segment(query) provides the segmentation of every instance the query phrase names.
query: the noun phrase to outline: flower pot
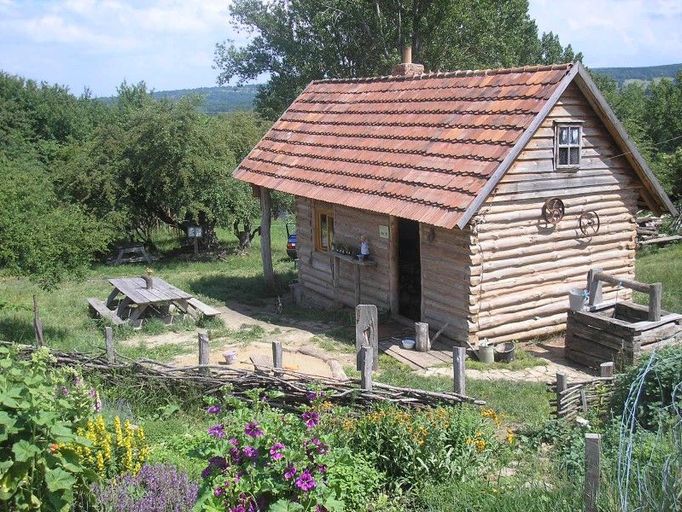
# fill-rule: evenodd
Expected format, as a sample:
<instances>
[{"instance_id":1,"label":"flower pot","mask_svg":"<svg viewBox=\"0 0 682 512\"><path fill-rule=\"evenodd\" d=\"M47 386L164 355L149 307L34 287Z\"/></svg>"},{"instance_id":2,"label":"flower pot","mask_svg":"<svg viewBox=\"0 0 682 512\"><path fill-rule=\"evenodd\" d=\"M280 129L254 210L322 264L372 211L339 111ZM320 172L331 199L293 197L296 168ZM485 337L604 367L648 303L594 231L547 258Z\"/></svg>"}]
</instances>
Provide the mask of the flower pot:
<instances>
[{"instance_id":1,"label":"flower pot","mask_svg":"<svg viewBox=\"0 0 682 512\"><path fill-rule=\"evenodd\" d=\"M235 351L228 351L223 353L223 356L225 360L226 364L231 365L237 362L237 352Z\"/></svg>"}]
</instances>

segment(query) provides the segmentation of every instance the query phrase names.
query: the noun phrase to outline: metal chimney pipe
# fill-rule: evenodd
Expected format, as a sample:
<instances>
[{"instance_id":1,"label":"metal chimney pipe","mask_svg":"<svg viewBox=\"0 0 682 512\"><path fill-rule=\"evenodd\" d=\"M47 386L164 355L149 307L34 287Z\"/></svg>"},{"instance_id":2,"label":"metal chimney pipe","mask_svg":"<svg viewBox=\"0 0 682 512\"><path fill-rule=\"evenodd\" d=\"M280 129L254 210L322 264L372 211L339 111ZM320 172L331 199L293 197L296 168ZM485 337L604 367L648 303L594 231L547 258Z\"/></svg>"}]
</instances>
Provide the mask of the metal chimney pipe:
<instances>
[{"instance_id":1,"label":"metal chimney pipe","mask_svg":"<svg viewBox=\"0 0 682 512\"><path fill-rule=\"evenodd\" d=\"M405 64L411 64L412 62L412 47L410 46L404 46L402 50L402 63Z\"/></svg>"}]
</instances>

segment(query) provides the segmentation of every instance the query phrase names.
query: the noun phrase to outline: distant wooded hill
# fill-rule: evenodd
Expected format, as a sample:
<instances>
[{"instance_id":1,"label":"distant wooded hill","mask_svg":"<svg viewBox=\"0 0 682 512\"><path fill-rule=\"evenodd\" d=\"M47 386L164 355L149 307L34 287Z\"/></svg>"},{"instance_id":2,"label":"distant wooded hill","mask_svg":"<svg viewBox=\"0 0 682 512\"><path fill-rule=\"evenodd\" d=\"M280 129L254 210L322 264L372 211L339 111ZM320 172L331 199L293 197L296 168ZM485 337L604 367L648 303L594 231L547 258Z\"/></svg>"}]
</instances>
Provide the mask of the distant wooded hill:
<instances>
[{"instance_id":1,"label":"distant wooded hill","mask_svg":"<svg viewBox=\"0 0 682 512\"><path fill-rule=\"evenodd\" d=\"M259 86L257 83L252 85L245 85L238 87L208 87L161 91L154 91L152 94L154 98L163 99L178 100L183 97L192 95L200 97L203 101L200 107L200 111L210 114L215 114L240 110L249 110L253 109L253 102ZM98 98L107 103L115 101L114 97Z\"/></svg>"},{"instance_id":2,"label":"distant wooded hill","mask_svg":"<svg viewBox=\"0 0 682 512\"><path fill-rule=\"evenodd\" d=\"M152 92L155 98L164 98L176 100L189 95L195 95L204 99L200 110L206 113L213 114L238 110L251 110L259 85L254 84L237 87L206 87ZM682 63L666 65L645 67L630 67L592 68L593 71L606 75L614 79L620 85L635 81L642 81L647 82L665 77L674 78L678 72L682 71ZM111 102L114 98L101 98L102 101Z\"/></svg>"},{"instance_id":3,"label":"distant wooded hill","mask_svg":"<svg viewBox=\"0 0 682 512\"><path fill-rule=\"evenodd\" d=\"M606 75L615 80L620 86L632 81L642 81L647 82L662 78L674 78L678 72L682 71L682 63L656 66L642 67L619 67L597 68L592 68L592 71Z\"/></svg>"}]
</instances>

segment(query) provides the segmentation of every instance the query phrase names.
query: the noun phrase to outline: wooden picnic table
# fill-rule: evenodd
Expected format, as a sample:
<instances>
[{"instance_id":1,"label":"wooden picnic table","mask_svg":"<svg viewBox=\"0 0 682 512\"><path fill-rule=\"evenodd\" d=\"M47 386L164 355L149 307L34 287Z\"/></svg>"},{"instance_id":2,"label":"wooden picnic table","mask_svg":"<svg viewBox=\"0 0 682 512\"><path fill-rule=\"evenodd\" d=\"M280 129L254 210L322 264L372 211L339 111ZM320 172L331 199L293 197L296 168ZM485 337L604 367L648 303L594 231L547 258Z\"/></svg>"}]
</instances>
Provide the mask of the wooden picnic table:
<instances>
[{"instance_id":1,"label":"wooden picnic table","mask_svg":"<svg viewBox=\"0 0 682 512\"><path fill-rule=\"evenodd\" d=\"M105 302L91 298L88 301L92 309L102 316L107 318L115 324L121 324L127 322L136 327L140 326L145 312L154 312L168 323L172 322L171 306L175 307L179 312L192 315L217 316L219 312L195 298L190 294L157 277L151 278L152 286L148 288L144 277L109 278L108 282L114 287Z\"/></svg>"}]
</instances>

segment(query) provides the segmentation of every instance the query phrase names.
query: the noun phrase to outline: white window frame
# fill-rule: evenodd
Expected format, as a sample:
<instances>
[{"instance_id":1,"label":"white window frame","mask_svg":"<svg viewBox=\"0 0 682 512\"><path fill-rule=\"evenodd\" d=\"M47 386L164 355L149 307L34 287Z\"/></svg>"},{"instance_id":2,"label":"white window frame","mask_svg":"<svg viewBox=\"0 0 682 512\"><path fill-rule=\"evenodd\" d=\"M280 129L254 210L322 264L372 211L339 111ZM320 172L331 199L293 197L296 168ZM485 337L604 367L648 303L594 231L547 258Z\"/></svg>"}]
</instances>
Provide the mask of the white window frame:
<instances>
[{"instance_id":1,"label":"white window frame","mask_svg":"<svg viewBox=\"0 0 682 512\"><path fill-rule=\"evenodd\" d=\"M581 165L582 155L582 149L583 127L581 122L558 122L555 124L554 141L554 154L555 170L572 170L579 169ZM560 164L559 157L560 148L566 148L567 150L568 161L570 162L570 150L576 148L578 149L578 161L575 163ZM560 144L560 130L565 128L569 130L569 136L568 143L564 144ZM570 142L570 129L575 128L579 129L578 143L576 144Z\"/></svg>"}]
</instances>

